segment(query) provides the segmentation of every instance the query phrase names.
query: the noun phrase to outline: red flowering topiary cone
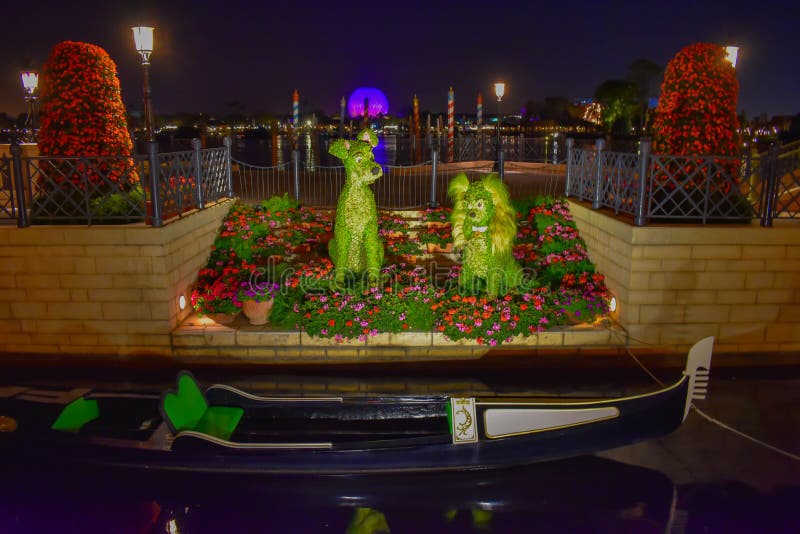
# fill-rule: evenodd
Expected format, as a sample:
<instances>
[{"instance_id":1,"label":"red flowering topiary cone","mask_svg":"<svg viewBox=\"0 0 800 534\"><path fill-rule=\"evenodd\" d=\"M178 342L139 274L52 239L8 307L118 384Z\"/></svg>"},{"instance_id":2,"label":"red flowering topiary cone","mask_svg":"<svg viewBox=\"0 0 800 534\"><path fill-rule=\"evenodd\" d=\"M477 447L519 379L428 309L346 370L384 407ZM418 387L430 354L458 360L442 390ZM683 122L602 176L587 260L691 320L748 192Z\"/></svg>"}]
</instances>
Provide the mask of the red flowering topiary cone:
<instances>
[{"instance_id":1,"label":"red flowering topiary cone","mask_svg":"<svg viewBox=\"0 0 800 534\"><path fill-rule=\"evenodd\" d=\"M734 68L725 58L725 50L717 44L697 43L683 48L667 65L653 127L653 149L656 154L685 155L719 155L734 156L740 153L739 123L736 111L739 87Z\"/></svg>"},{"instance_id":2,"label":"red flowering topiary cone","mask_svg":"<svg viewBox=\"0 0 800 534\"><path fill-rule=\"evenodd\" d=\"M122 103L120 85L115 64L105 50L92 44L66 41L56 44L43 68L40 92L41 105L40 114L39 151L42 156L130 156L132 152L132 143L128 129L125 107ZM121 182L133 185L139 181L131 160L115 159L105 161L99 168L99 174L89 165L78 169L68 177L74 182L86 175L92 183L102 182L101 174L113 182Z\"/></svg>"}]
</instances>

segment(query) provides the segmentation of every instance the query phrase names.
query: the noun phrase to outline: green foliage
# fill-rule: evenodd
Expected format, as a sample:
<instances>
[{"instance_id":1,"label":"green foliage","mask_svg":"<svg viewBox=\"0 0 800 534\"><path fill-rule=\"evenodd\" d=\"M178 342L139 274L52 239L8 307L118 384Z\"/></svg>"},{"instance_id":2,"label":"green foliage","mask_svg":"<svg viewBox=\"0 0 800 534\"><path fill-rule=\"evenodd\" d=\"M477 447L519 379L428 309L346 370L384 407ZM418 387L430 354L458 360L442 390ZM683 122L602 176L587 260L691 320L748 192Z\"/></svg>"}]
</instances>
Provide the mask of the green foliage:
<instances>
[{"instance_id":1,"label":"green foliage","mask_svg":"<svg viewBox=\"0 0 800 534\"><path fill-rule=\"evenodd\" d=\"M607 80L596 89L595 98L602 106L602 120L609 132L613 128L618 129L618 133L630 134L631 122L638 110L639 104L636 85L628 80Z\"/></svg>"},{"instance_id":2,"label":"green foliage","mask_svg":"<svg viewBox=\"0 0 800 534\"><path fill-rule=\"evenodd\" d=\"M553 197L542 195L534 195L536 196L527 197L520 199L512 199L511 203L515 210L519 218L527 218L530 211L533 207L552 204L554 200Z\"/></svg>"},{"instance_id":3,"label":"green foliage","mask_svg":"<svg viewBox=\"0 0 800 534\"><path fill-rule=\"evenodd\" d=\"M293 198L289 196L288 192L280 196L274 196L259 203L261 210L272 214L279 213L284 213L291 210L297 210L299 207L299 203Z\"/></svg>"},{"instance_id":4,"label":"green foliage","mask_svg":"<svg viewBox=\"0 0 800 534\"><path fill-rule=\"evenodd\" d=\"M417 242L400 238L402 239L392 239L387 241L386 246L386 254L392 256L410 255L415 256L421 254L422 250Z\"/></svg>"},{"instance_id":5,"label":"green foliage","mask_svg":"<svg viewBox=\"0 0 800 534\"><path fill-rule=\"evenodd\" d=\"M126 192L118 192L110 193L95 198L90 201L90 209L94 216L99 217L112 217L129 216L143 210L144 204L144 193L140 185L136 184L133 188Z\"/></svg>"},{"instance_id":6,"label":"green foliage","mask_svg":"<svg viewBox=\"0 0 800 534\"><path fill-rule=\"evenodd\" d=\"M594 265L586 258L577 261L552 263L545 266L539 273L539 281L544 285L551 287L558 287L566 274L579 274L585 272L594 273Z\"/></svg>"}]
</instances>

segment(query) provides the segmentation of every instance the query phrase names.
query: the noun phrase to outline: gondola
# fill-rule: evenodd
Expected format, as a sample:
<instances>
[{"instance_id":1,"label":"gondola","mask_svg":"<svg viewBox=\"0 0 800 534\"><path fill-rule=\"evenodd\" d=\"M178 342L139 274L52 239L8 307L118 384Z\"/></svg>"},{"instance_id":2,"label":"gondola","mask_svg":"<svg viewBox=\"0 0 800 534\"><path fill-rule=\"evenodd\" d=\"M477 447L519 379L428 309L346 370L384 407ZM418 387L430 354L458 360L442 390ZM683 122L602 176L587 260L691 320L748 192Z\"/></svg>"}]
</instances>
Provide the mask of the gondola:
<instances>
[{"instance_id":1,"label":"gondola","mask_svg":"<svg viewBox=\"0 0 800 534\"><path fill-rule=\"evenodd\" d=\"M214 473L337 474L453 471L513 466L584 455L666 435L677 429L687 417L692 401L705 397L714 338L705 338L690 349L684 374L674 383L657 391L619 398L466 397L441 395L352 397L336 396L261 397L220 383L202 390L190 371L179 372L175 387L160 394L107 392L90 390L52 391L14 386L0 386L0 457L54 460L105 467Z\"/></svg>"}]
</instances>

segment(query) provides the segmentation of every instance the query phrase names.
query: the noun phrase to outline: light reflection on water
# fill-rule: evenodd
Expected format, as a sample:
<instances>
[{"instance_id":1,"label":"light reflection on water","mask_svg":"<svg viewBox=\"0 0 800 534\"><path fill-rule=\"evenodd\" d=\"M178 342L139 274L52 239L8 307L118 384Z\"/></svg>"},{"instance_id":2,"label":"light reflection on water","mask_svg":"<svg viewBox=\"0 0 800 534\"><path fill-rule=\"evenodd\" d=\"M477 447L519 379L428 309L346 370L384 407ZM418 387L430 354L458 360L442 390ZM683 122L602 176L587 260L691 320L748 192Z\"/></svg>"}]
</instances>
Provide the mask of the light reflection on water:
<instances>
[{"instance_id":1,"label":"light reflection on water","mask_svg":"<svg viewBox=\"0 0 800 534\"><path fill-rule=\"evenodd\" d=\"M263 139L239 137L235 139L232 148L232 155L235 159L258 166L274 166L290 162L292 149L296 146L299 152L300 162L304 167L327 166L340 166L342 161L328 154L328 147L335 137L329 137L316 134L302 134L296 141L288 135L275 135L270 138ZM376 161L383 165L398 165L397 140L395 136L378 136L379 143L373 151Z\"/></svg>"},{"instance_id":2,"label":"light reflection on water","mask_svg":"<svg viewBox=\"0 0 800 534\"><path fill-rule=\"evenodd\" d=\"M232 158L252 165L263 166L275 166L292 162L292 150L296 146L299 153L300 163L303 167L328 166L340 166L342 161L328 154L329 144L337 138L316 133L299 135L296 140L291 135L281 134L268 135L263 137L250 137L238 136L233 138L232 149ZM408 165L411 157L408 147L407 139L398 140L396 135L378 135L378 144L373 151L376 161L383 165ZM188 150L190 146L190 139L159 138L159 151L166 152ZM222 147L222 137L208 137L205 141L205 148Z\"/></svg>"}]
</instances>

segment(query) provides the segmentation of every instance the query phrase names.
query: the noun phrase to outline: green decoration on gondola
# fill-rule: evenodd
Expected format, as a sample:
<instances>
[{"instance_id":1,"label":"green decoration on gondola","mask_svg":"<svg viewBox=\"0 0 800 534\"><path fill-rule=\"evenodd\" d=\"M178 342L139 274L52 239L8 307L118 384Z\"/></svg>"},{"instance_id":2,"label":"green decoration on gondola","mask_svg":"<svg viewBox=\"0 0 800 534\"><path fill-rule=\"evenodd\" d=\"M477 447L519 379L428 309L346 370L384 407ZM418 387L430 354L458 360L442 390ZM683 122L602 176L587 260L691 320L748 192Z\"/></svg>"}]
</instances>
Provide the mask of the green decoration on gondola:
<instances>
[{"instance_id":1,"label":"green decoration on gondola","mask_svg":"<svg viewBox=\"0 0 800 534\"><path fill-rule=\"evenodd\" d=\"M73 401L63 409L56 420L50 427L54 430L73 432L77 432L87 423L96 419L99 417L99 408L97 400L91 399L85 399L82 397Z\"/></svg>"},{"instance_id":2,"label":"green decoration on gondola","mask_svg":"<svg viewBox=\"0 0 800 534\"><path fill-rule=\"evenodd\" d=\"M491 297L504 294L520 285L522 281L522 269L513 257L513 247L517 232L516 213L510 201L508 190L496 174L490 174L472 184L464 173L460 173L451 182L447 192L454 204L451 220L454 248L463 250L462 269L459 278L459 286L464 291L475 293L484 292Z\"/></svg>"},{"instance_id":3,"label":"green decoration on gondola","mask_svg":"<svg viewBox=\"0 0 800 534\"><path fill-rule=\"evenodd\" d=\"M384 174L380 166L375 162L372 150L377 144L377 136L372 130L365 129L353 140L338 139L331 144L329 153L343 161L346 173L346 181L338 199L333 239L329 242L329 252L336 271L335 277L337 284L341 284L348 273L359 275L367 273L370 283L374 284L378 281L384 254L383 243L378 236L378 218L374 195L369 186Z\"/></svg>"},{"instance_id":4,"label":"green decoration on gondola","mask_svg":"<svg viewBox=\"0 0 800 534\"><path fill-rule=\"evenodd\" d=\"M161 413L170 430L175 434L184 431L195 431L225 440L229 440L245 411L240 407L216 406L210 406L191 373L183 370L178 377L176 390L167 392L163 395L161 405Z\"/></svg>"}]
</instances>

